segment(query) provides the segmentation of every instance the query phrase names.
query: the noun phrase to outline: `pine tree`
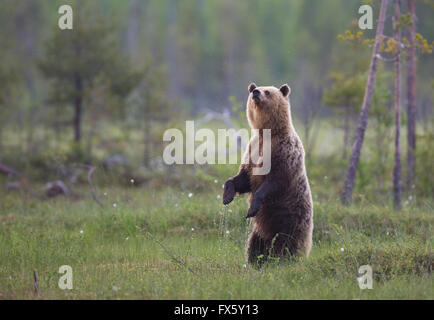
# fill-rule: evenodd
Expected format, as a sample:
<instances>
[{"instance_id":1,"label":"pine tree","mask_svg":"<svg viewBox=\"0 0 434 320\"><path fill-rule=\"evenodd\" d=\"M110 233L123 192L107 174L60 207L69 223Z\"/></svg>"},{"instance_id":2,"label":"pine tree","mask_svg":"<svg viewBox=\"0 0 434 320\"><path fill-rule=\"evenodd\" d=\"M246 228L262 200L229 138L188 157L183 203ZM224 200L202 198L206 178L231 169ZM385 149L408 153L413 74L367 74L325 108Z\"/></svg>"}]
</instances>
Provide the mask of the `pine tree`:
<instances>
[{"instance_id":1,"label":"pine tree","mask_svg":"<svg viewBox=\"0 0 434 320\"><path fill-rule=\"evenodd\" d=\"M401 106L401 68L400 64L401 62L399 45L398 47L394 63L395 67L394 97L395 125L395 152L394 159L393 182L394 208L401 209L401 188L402 190L401 173L400 136L401 118L400 112ZM395 9L394 23L395 35L395 41L400 44L401 41L401 28L399 25L401 15L400 8L400 0L396 0L394 5Z\"/></svg>"},{"instance_id":2,"label":"pine tree","mask_svg":"<svg viewBox=\"0 0 434 320\"><path fill-rule=\"evenodd\" d=\"M44 57L39 63L40 70L46 78L52 80L52 91L50 103L62 107L73 107L74 111L73 125L75 142L79 144L82 137L82 130L81 126L87 94L94 84L99 80L107 85L109 93L123 99L137 84L141 73L132 71L127 57L121 55L113 27L103 18L91 16L84 13L84 9L74 13L74 26L72 30L63 30L57 29L46 44L46 52Z\"/></svg>"},{"instance_id":3,"label":"pine tree","mask_svg":"<svg viewBox=\"0 0 434 320\"><path fill-rule=\"evenodd\" d=\"M407 188L410 189L414 183L415 167L415 159L416 139L415 135L416 121L416 109L417 105L416 100L416 48L415 43L416 25L415 0L407 0L408 10L411 16L411 23L408 29L408 38L409 46L407 58L407 119L408 123L407 136L407 178L406 180Z\"/></svg>"}]
</instances>

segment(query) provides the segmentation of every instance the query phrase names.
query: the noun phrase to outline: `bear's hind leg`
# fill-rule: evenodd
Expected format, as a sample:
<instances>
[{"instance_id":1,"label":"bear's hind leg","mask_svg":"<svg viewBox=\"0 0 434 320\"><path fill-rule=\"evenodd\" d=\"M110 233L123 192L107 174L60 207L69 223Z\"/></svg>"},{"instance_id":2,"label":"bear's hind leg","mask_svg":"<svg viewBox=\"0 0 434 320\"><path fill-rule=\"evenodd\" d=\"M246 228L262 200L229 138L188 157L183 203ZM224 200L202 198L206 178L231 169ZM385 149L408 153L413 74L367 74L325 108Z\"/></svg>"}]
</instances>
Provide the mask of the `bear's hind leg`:
<instances>
[{"instance_id":1,"label":"bear's hind leg","mask_svg":"<svg viewBox=\"0 0 434 320\"><path fill-rule=\"evenodd\" d=\"M266 248L266 244L265 242L255 230L253 230L249 237L247 248L247 252L248 262L253 265L257 266L261 266L262 263L266 260L267 252Z\"/></svg>"},{"instance_id":2,"label":"bear's hind leg","mask_svg":"<svg viewBox=\"0 0 434 320\"><path fill-rule=\"evenodd\" d=\"M291 241L291 236L281 233L280 234L276 234L276 235L273 239L270 250L270 254L274 257L291 257L296 254L296 246L297 244L294 238Z\"/></svg>"}]
</instances>

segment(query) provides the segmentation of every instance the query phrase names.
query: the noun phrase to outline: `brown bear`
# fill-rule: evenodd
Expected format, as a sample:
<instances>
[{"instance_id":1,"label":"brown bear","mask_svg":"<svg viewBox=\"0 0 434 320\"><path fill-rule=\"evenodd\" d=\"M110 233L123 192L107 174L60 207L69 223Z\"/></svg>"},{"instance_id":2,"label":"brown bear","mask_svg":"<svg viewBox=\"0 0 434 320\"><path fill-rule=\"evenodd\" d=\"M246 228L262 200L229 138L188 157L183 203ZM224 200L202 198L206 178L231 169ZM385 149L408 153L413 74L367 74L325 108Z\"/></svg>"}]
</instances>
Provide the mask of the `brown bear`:
<instances>
[{"instance_id":1,"label":"brown bear","mask_svg":"<svg viewBox=\"0 0 434 320\"><path fill-rule=\"evenodd\" d=\"M227 180L224 185L223 204L229 204L236 194L250 193L249 198L250 206L246 218L253 218L253 228L248 240L247 251L248 261L253 264L261 263L266 260L269 255L278 257L289 256L308 256L312 245L313 219L313 203L304 162L305 152L301 141L292 124L289 99L290 88L286 83L278 89L272 86L268 87L258 87L253 83L248 87L249 93L246 113L251 128L256 132L251 139L244 155L244 160L237 175ZM259 141L259 149L262 150L263 136L263 129L271 129L271 165L269 173L264 175L253 175L252 170L256 165L251 159L252 150Z\"/></svg>"}]
</instances>

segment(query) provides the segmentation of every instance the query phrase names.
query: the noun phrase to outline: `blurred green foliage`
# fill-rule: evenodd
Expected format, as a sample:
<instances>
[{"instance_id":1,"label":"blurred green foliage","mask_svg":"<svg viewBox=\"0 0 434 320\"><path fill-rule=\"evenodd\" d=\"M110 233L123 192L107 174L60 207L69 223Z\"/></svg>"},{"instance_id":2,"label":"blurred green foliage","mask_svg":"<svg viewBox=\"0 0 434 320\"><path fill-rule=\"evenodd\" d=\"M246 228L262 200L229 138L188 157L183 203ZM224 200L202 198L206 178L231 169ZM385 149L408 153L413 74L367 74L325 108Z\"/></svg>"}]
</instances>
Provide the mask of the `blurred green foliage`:
<instances>
[{"instance_id":1,"label":"blurred green foliage","mask_svg":"<svg viewBox=\"0 0 434 320\"><path fill-rule=\"evenodd\" d=\"M60 177L56 168L86 162L102 168L107 159L115 155L124 157L127 164L103 182L124 185L130 175L143 175L143 185L160 187L169 183L204 187L210 180L205 176L216 171L224 178L236 172L236 166L166 167L161 162L163 132L168 128L184 128L186 119L202 121L210 114L230 114L229 122L214 118L201 124L213 128L246 127L245 104L248 83L281 85L287 81L292 88L291 101L294 125L306 145L309 130L304 130L311 121L300 121L308 104L319 109L317 114L318 138L307 159L308 173L313 184L323 183L325 176L334 181L337 189L330 190L330 196L337 196L347 163L337 155L343 147L347 150L351 144L358 110L361 104L371 50L364 40L373 37L373 31L359 31L357 27L359 1L335 0L292 0L250 1L208 0L121 1L113 0L23 1L3 0L0 5L0 162L12 166L36 183ZM365 145L357 178L357 190L370 200L387 195L390 188L391 148L390 63L381 63L375 88ZM424 157L419 160L417 194L431 197L432 181L427 174L432 123L418 125L417 151ZM78 73L84 80L83 141L79 144L71 141L72 100L77 95L70 78ZM419 102L428 99L427 118L431 115L433 61L431 55L420 55L418 59L418 80ZM425 38L420 38L420 44L434 36L432 8L424 2L417 2L418 30ZM74 31L60 31L57 26L58 8L62 4L72 4L75 20ZM316 99L304 100L310 86L325 94ZM79 43L84 51L82 60L75 59L73 49ZM347 129L342 127L344 110L350 110ZM343 134L347 135L347 146L340 140ZM390 22L386 27L386 33L392 33ZM379 8L374 2L374 17ZM402 27L410 22L404 17Z\"/></svg>"}]
</instances>

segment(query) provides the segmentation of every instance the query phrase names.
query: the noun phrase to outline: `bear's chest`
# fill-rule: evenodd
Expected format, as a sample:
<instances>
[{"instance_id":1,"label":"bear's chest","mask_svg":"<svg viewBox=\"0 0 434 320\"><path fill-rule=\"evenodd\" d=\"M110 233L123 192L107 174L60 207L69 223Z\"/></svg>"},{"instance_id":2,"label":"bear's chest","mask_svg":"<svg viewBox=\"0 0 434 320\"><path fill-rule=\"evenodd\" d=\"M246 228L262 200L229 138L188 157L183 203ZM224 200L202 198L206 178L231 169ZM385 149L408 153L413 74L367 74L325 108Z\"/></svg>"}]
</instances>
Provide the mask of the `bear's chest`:
<instances>
[{"instance_id":1,"label":"bear's chest","mask_svg":"<svg viewBox=\"0 0 434 320\"><path fill-rule=\"evenodd\" d=\"M264 181L266 176L264 175L253 175L253 173L250 177L250 185L252 194L254 194L259 187L261 186Z\"/></svg>"},{"instance_id":2,"label":"bear's chest","mask_svg":"<svg viewBox=\"0 0 434 320\"><path fill-rule=\"evenodd\" d=\"M263 140L261 135L259 136L253 136L245 153L244 158L244 163L247 167L247 172L249 172L250 186L252 194L259 188L265 179L266 175L260 174L255 174L255 169L261 168L264 163L264 159Z\"/></svg>"}]
</instances>

